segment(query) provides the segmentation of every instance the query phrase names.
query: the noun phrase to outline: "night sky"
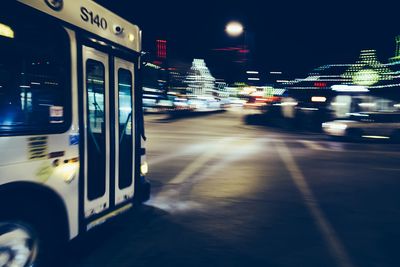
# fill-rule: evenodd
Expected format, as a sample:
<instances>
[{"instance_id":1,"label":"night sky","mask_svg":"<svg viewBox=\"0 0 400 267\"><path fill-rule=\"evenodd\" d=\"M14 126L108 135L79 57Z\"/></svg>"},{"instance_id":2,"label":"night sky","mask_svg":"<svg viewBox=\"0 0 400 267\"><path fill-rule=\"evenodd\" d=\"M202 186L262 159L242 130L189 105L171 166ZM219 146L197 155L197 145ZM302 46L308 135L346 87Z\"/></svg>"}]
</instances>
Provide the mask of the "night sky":
<instances>
[{"instance_id":1,"label":"night sky","mask_svg":"<svg viewBox=\"0 0 400 267\"><path fill-rule=\"evenodd\" d=\"M394 54L395 46L394 38L400 31L399 3L380 1L287 1L234 1L215 0L211 1L169 1L97 0L103 5L141 27L144 35L144 50L151 50L155 45L155 39L164 38L168 40L170 58L189 62L195 57L205 58L212 72L221 66L212 55L212 49L230 46L243 42L243 38L230 38L224 33L225 24L231 20L238 20L243 23L249 36L253 36L254 41L253 52L253 69L257 69L264 73L271 71L283 71L288 78L303 77L312 69L324 64L337 63L352 63L358 58L360 49L377 49L379 58L384 62Z\"/></svg>"}]
</instances>

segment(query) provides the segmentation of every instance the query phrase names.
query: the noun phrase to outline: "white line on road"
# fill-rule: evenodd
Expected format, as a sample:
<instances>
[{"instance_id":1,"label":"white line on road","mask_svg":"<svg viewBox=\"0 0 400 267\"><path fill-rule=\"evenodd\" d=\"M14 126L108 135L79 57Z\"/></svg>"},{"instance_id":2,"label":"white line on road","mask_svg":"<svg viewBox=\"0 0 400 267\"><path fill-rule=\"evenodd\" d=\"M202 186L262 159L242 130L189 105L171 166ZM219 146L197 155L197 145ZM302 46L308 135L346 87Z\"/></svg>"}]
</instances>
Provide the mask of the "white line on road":
<instances>
[{"instance_id":1,"label":"white line on road","mask_svg":"<svg viewBox=\"0 0 400 267\"><path fill-rule=\"evenodd\" d=\"M322 146L314 142L307 140L300 140L298 141L307 147L313 150L325 150L327 149Z\"/></svg>"},{"instance_id":2,"label":"white line on road","mask_svg":"<svg viewBox=\"0 0 400 267\"><path fill-rule=\"evenodd\" d=\"M175 177L171 180L170 179L169 184L178 184L183 182L187 179L189 178L201 169L213 156L223 149L223 147L227 145L227 143L231 142L235 140L234 138L228 137L230 138L225 138L216 143L216 145L208 151L196 159L183 170Z\"/></svg>"},{"instance_id":3,"label":"white line on road","mask_svg":"<svg viewBox=\"0 0 400 267\"><path fill-rule=\"evenodd\" d=\"M337 262L340 267L354 267L343 245L337 236L331 224L326 217L322 211L319 205L317 200L307 182L302 172L298 166L290 151L284 143L285 142L277 142L276 145L277 150L280 156L291 176L294 183L298 189L301 193L305 203L320 230L332 253Z\"/></svg>"},{"instance_id":4,"label":"white line on road","mask_svg":"<svg viewBox=\"0 0 400 267\"><path fill-rule=\"evenodd\" d=\"M374 150L368 145L370 144L362 144L365 149L365 150L350 148L346 148L344 144L340 143L332 142L322 142L326 145L325 146L318 143L314 141L306 140L296 140L295 142L299 142L308 148L312 150L319 151L335 152L344 153L358 153L361 155L365 155L370 156L370 154L394 155L399 155L400 151L393 151L387 150L389 151L381 150ZM383 149L387 148L384 146L382 146L382 150ZM287 142L292 142L294 141L284 141Z\"/></svg>"},{"instance_id":5,"label":"white line on road","mask_svg":"<svg viewBox=\"0 0 400 267\"><path fill-rule=\"evenodd\" d=\"M184 192L191 189L195 185L206 179L215 179L212 175L221 170L233 162L247 158L251 154L258 152L263 148L263 144L267 141L264 139L259 139L247 140L240 143L240 153L237 153L237 147L226 145L239 140L236 138L225 138L216 145L213 150L208 153L204 154L194 161L195 163L190 165L173 179L175 180L173 188L164 190L153 196L148 203L149 205L173 212L192 210L202 208L202 204L192 199L186 200L182 198ZM218 160L208 167L204 168L205 165L212 157L221 152L223 152L224 156L218 158ZM205 171L198 172L202 167ZM174 181L168 183L170 184Z\"/></svg>"},{"instance_id":6,"label":"white line on road","mask_svg":"<svg viewBox=\"0 0 400 267\"><path fill-rule=\"evenodd\" d=\"M200 144L194 144L189 146L184 149L181 149L175 152L169 152L163 155L155 157L151 157L151 155L147 155L149 165L155 165L168 161L172 160L173 158L177 158L182 156L186 156L196 154L204 151L210 147L206 144L204 144L198 143Z\"/></svg>"}]
</instances>

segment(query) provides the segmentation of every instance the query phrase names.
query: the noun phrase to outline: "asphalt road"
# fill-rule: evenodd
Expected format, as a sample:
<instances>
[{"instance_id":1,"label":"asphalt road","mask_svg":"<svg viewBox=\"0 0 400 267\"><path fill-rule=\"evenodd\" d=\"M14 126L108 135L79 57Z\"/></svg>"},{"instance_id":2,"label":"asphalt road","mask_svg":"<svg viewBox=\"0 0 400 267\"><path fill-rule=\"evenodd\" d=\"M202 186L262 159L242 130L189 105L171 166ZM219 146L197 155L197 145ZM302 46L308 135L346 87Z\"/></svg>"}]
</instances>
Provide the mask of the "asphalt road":
<instances>
[{"instance_id":1,"label":"asphalt road","mask_svg":"<svg viewBox=\"0 0 400 267\"><path fill-rule=\"evenodd\" d=\"M244 123L247 112L239 110L232 110L227 112L202 116L169 120L160 115L150 115L146 117L148 144L147 150L150 172L148 176L153 185L152 200L110 224L97 228L85 238L74 243L68 251L69 266L147 266L210 266L365 267L400 266L399 250L400 234L400 145L384 143L350 143L333 141L321 135L289 132L278 129Z\"/></svg>"}]
</instances>

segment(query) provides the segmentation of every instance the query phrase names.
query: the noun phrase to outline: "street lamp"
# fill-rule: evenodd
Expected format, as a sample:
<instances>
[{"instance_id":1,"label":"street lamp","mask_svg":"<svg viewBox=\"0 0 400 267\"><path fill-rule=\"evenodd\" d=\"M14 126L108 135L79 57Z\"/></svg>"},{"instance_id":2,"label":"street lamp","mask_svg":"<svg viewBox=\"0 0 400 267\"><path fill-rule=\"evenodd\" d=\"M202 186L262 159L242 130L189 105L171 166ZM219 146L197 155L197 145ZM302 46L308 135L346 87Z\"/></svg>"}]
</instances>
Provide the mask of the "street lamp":
<instances>
[{"instance_id":1,"label":"street lamp","mask_svg":"<svg viewBox=\"0 0 400 267\"><path fill-rule=\"evenodd\" d=\"M243 25L240 22L234 21L227 23L225 30L227 34L233 37L237 37L243 34L244 30L244 29Z\"/></svg>"},{"instance_id":2,"label":"street lamp","mask_svg":"<svg viewBox=\"0 0 400 267\"><path fill-rule=\"evenodd\" d=\"M231 37L237 38L238 37L243 36L241 42L240 40L241 44L237 49L239 50L237 50L239 57L240 57L238 62L240 63L242 69L241 72L242 79L246 82L248 82L245 72L247 70L248 66L248 57L249 49L247 43L247 29L244 28L243 24L237 21L231 21L226 25L225 32Z\"/></svg>"}]
</instances>

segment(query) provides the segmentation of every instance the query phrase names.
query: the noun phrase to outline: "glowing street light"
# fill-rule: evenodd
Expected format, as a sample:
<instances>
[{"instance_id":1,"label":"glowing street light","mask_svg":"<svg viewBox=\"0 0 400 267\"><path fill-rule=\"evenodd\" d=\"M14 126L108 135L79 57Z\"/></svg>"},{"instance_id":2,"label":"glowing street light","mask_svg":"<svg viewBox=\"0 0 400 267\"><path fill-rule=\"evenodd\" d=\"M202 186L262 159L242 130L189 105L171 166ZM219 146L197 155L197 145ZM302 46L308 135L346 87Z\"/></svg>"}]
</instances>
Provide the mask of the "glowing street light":
<instances>
[{"instance_id":1,"label":"glowing street light","mask_svg":"<svg viewBox=\"0 0 400 267\"><path fill-rule=\"evenodd\" d=\"M244 28L242 24L238 22L234 21L227 24L225 30L227 33L229 35L233 37L237 37L241 35L244 31Z\"/></svg>"}]
</instances>

